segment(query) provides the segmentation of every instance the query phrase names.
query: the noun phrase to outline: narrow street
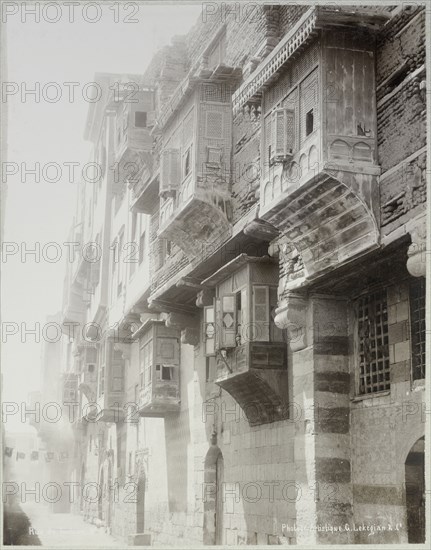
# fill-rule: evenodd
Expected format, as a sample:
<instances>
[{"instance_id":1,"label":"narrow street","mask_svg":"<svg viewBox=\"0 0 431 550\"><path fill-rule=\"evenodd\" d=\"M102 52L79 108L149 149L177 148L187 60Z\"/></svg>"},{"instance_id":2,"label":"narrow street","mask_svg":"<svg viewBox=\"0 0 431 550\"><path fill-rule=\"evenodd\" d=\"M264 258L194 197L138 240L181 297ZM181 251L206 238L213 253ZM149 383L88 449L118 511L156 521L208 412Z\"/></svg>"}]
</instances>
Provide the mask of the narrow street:
<instances>
[{"instance_id":1,"label":"narrow street","mask_svg":"<svg viewBox=\"0 0 431 550\"><path fill-rule=\"evenodd\" d=\"M103 529L85 522L81 516L64 513L52 513L46 507L33 503L26 503L21 505L20 513L11 513L9 523L9 543L19 545L63 546L68 548L73 547L102 547L107 548L124 547L124 542L117 541L111 536L105 533Z\"/></svg>"}]
</instances>

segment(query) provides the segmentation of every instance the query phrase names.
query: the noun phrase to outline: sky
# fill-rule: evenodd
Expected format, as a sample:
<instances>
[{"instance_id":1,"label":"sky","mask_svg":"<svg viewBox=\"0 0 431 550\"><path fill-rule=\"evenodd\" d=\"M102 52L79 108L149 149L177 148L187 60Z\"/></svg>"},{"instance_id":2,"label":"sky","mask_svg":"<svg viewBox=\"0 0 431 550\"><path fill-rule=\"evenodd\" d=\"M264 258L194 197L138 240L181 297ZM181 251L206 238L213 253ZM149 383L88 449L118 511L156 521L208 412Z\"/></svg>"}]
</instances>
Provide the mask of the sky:
<instances>
[{"instance_id":1,"label":"sky","mask_svg":"<svg viewBox=\"0 0 431 550\"><path fill-rule=\"evenodd\" d=\"M156 51L162 46L169 43L172 36L186 33L201 15L202 4L143 5L136 2L115 3L112 10L103 1L99 11L83 12L82 5L74 7L74 14L69 14L63 2L57 3L57 11L43 12L39 2L39 22L16 3L18 13L2 14L7 26L7 78L8 88L3 87L3 100L7 90L8 122L8 138L7 167L3 164L3 171L16 172L7 176L8 188L6 207L2 266L2 351L3 401L25 402L28 392L39 388L41 345L45 318L61 309L67 250L62 244L67 238L75 208L77 183L80 171L87 161L90 149L83 136L89 102L84 99L95 91L90 85L96 72L142 74ZM69 165L79 163L73 183L69 182ZM71 102L71 86L67 82L77 82ZM29 171L36 168L39 181ZM28 333L36 328L36 336ZM28 92L36 89L36 95Z\"/></svg>"}]
</instances>

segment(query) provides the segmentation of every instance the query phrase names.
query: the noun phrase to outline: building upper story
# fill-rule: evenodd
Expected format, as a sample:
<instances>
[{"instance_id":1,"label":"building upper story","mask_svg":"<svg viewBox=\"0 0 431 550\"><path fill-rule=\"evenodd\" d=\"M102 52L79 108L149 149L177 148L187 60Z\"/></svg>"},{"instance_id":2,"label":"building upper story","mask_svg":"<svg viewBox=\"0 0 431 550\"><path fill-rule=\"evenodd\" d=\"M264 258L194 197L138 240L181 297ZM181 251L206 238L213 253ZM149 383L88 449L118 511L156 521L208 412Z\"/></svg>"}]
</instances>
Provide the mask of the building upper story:
<instances>
[{"instance_id":1,"label":"building upper story","mask_svg":"<svg viewBox=\"0 0 431 550\"><path fill-rule=\"evenodd\" d=\"M70 238L86 248L67 269L63 320L79 323L86 330L72 344L90 356L83 363L93 366L92 353L86 349L86 337L97 342L112 335L129 342L132 334L144 349L153 340L157 349L160 317L168 314L167 329L192 327L183 334L183 343L195 343L202 335L195 322L198 307L210 308L221 299L219 313L205 309L205 316L229 314L234 319L251 317L252 308L265 309L268 324L289 294L325 278L364 255L383 248L409 234L413 246L422 246L425 202L425 44L424 11L420 6L368 7L294 6L264 5L243 17L223 15L223 9L199 22L183 37L176 37L154 57L143 76L97 74L105 100L90 106L85 135L94 147L91 159L101 168L97 182L85 181L80 187L75 218ZM120 347L109 342L98 349L99 388L85 391L101 398L100 379L111 388L113 401L124 389L124 360ZM231 299L240 287L218 288L217 272L234 272L245 257L251 258L249 273L258 272L258 260L268 254L274 257L258 290L251 279L243 297ZM273 353L285 344L276 332L266 340ZM175 376L178 360L176 352L167 375ZM253 302L258 291L263 302ZM147 356L159 356L153 347ZM172 332L161 337L177 338Z\"/></svg>"},{"instance_id":2,"label":"building upper story","mask_svg":"<svg viewBox=\"0 0 431 550\"><path fill-rule=\"evenodd\" d=\"M326 275L353 259L398 238L403 225L423 212L425 197L425 70L424 11L419 7L396 7L260 6L259 17L223 17L222 10L206 21L200 21L181 42L180 38L163 52L162 61L148 69L156 92L153 155L144 168L145 177L132 187L135 195L133 209L150 215L151 281L150 305L160 310L180 301L185 312L195 304L194 285L242 252L262 256L270 243L278 243L280 251L288 241L289 254L283 263L294 265L284 282L287 289ZM402 63L394 63L390 56L396 42ZM411 137L406 149L402 144L406 126Z\"/></svg>"}]
</instances>

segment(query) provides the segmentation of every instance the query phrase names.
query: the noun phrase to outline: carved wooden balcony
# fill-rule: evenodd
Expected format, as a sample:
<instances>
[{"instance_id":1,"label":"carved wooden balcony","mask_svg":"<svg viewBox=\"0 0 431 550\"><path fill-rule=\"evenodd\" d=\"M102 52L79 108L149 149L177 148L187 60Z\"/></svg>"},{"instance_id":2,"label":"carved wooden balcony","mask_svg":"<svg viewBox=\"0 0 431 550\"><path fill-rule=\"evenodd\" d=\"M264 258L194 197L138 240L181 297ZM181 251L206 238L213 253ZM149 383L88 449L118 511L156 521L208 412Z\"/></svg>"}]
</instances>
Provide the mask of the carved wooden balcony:
<instances>
[{"instance_id":1,"label":"carved wooden balcony","mask_svg":"<svg viewBox=\"0 0 431 550\"><path fill-rule=\"evenodd\" d=\"M201 69L200 75L195 77L190 87L188 98L172 116L163 130L163 145L160 161L160 225L158 235L178 244L189 257L196 257L202 252L202 248L222 235L226 238L231 234L231 160L232 138L232 112L231 97L235 80L239 76L233 69L220 66L213 70Z\"/></svg>"},{"instance_id":2,"label":"carved wooden balcony","mask_svg":"<svg viewBox=\"0 0 431 550\"><path fill-rule=\"evenodd\" d=\"M97 378L98 374L97 367L97 350L96 346L83 346L81 345L78 353L77 360L78 391L80 392L80 399L81 409L80 418L84 420L95 418L97 411L97 409L95 405L97 397Z\"/></svg>"},{"instance_id":3,"label":"carved wooden balcony","mask_svg":"<svg viewBox=\"0 0 431 550\"><path fill-rule=\"evenodd\" d=\"M374 32L387 20L388 15L363 8L357 9L346 7L336 9L318 6L309 9L299 21L235 94L233 102L236 111L248 102L262 102L262 131L260 208L259 217L271 224L295 246L301 256L305 277L313 278L379 245L379 198L377 177L380 173L377 157L375 86L375 45Z\"/></svg>"},{"instance_id":4,"label":"carved wooden balcony","mask_svg":"<svg viewBox=\"0 0 431 550\"><path fill-rule=\"evenodd\" d=\"M249 257L243 254L222 268L201 284L217 290L213 309L210 305L205 307L204 320L205 349L214 351L217 361L217 374L215 382L232 396L242 408L250 424L254 426L288 418L287 346L283 332L276 327L273 320L277 301L278 266L267 257Z\"/></svg>"},{"instance_id":5,"label":"carved wooden balcony","mask_svg":"<svg viewBox=\"0 0 431 550\"><path fill-rule=\"evenodd\" d=\"M76 282L70 285L65 285L63 300L62 323L65 333L69 332L67 326L73 323L83 323L86 307L86 303L84 300L84 288L80 283Z\"/></svg>"},{"instance_id":6,"label":"carved wooden balcony","mask_svg":"<svg viewBox=\"0 0 431 550\"><path fill-rule=\"evenodd\" d=\"M149 417L163 417L168 414L177 413L180 409L180 383L179 379L180 373L180 331L174 328L168 328L163 321L148 319L133 335L133 339L139 339L140 357L140 384L138 408L140 416Z\"/></svg>"},{"instance_id":7,"label":"carved wooden balcony","mask_svg":"<svg viewBox=\"0 0 431 550\"><path fill-rule=\"evenodd\" d=\"M97 413L96 420L103 422L120 422L124 420L126 411L124 407L125 403L125 361L124 350L119 348L114 342L114 338L108 338L101 348L98 373L98 386Z\"/></svg>"},{"instance_id":8,"label":"carved wooden balcony","mask_svg":"<svg viewBox=\"0 0 431 550\"><path fill-rule=\"evenodd\" d=\"M62 376L62 403L77 403L78 381L78 376L74 373L67 373Z\"/></svg>"},{"instance_id":9,"label":"carved wooden balcony","mask_svg":"<svg viewBox=\"0 0 431 550\"><path fill-rule=\"evenodd\" d=\"M151 215L154 211L156 206L159 202L159 169L155 165L155 159L158 153L154 150L153 153L143 153L143 165L138 173L128 185L132 190L132 203L130 207L132 211Z\"/></svg>"},{"instance_id":10,"label":"carved wooden balcony","mask_svg":"<svg viewBox=\"0 0 431 550\"><path fill-rule=\"evenodd\" d=\"M113 127L113 144L115 163L113 170L114 193L122 189L125 182L135 186L141 178L145 177L145 170L150 174L152 170L151 154L153 145L153 138L151 134L151 130L155 122L154 115L154 92L150 90L141 90L133 93L133 100L125 94L112 102L111 106L115 112Z\"/></svg>"}]
</instances>

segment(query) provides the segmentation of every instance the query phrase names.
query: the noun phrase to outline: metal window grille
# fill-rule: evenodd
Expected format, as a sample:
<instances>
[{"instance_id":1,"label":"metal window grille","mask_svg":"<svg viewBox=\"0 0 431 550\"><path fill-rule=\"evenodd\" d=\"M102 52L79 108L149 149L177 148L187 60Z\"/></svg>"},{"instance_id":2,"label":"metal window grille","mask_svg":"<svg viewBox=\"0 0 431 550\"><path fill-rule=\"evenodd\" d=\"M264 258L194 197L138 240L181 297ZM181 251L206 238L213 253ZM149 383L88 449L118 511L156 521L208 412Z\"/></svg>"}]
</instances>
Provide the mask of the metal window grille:
<instances>
[{"instance_id":1,"label":"metal window grille","mask_svg":"<svg viewBox=\"0 0 431 550\"><path fill-rule=\"evenodd\" d=\"M425 339L426 335L425 328L425 278L421 277L411 283L410 288L410 302L411 324L412 361L412 376L413 380L425 379Z\"/></svg>"},{"instance_id":2,"label":"metal window grille","mask_svg":"<svg viewBox=\"0 0 431 550\"><path fill-rule=\"evenodd\" d=\"M388 340L388 316L386 290L380 290L363 296L358 299L358 322L359 344L359 394L365 394L375 393L390 389L390 370Z\"/></svg>"}]
</instances>

